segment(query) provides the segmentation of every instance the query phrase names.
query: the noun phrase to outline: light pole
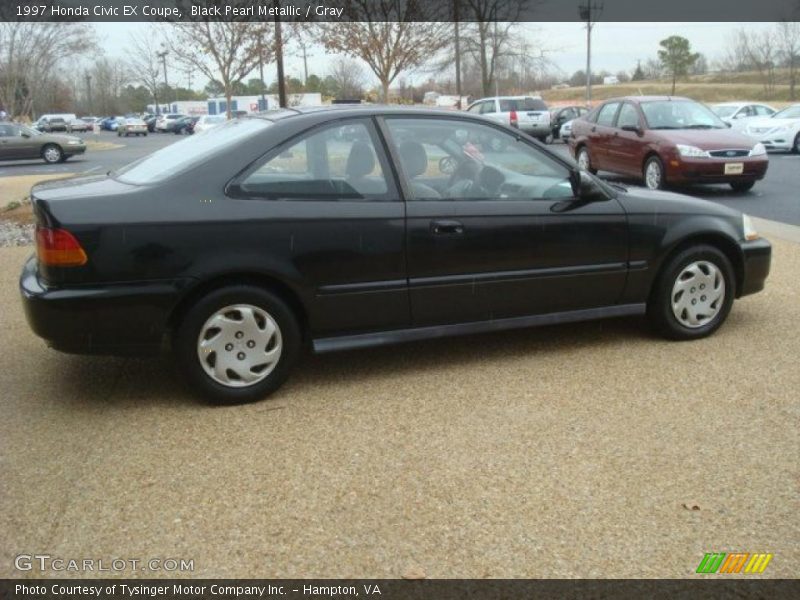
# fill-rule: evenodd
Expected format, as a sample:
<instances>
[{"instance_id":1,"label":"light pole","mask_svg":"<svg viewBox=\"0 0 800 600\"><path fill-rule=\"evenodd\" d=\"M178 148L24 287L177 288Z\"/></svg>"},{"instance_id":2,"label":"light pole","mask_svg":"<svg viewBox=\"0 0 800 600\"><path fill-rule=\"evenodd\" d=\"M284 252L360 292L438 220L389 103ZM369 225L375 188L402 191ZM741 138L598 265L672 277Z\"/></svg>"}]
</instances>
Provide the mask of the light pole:
<instances>
[{"instance_id":1,"label":"light pole","mask_svg":"<svg viewBox=\"0 0 800 600\"><path fill-rule=\"evenodd\" d=\"M457 109L462 110L461 70L460 51L460 26L459 22L460 14L460 0L454 0L454 13L455 55L455 69L457 101Z\"/></svg>"},{"instance_id":2,"label":"light pole","mask_svg":"<svg viewBox=\"0 0 800 600\"><path fill-rule=\"evenodd\" d=\"M587 37L586 90L586 100L587 106L591 104L592 97L591 66L591 34L594 22L602 12L604 3L593 0L587 0L586 4L580 4L578 10L580 19L586 21Z\"/></svg>"},{"instance_id":3,"label":"light pole","mask_svg":"<svg viewBox=\"0 0 800 600\"><path fill-rule=\"evenodd\" d=\"M267 104L265 96L265 89L263 57L263 34L259 34L258 46L259 60L259 70L261 98L260 99L259 111L267 111Z\"/></svg>"},{"instance_id":4,"label":"light pole","mask_svg":"<svg viewBox=\"0 0 800 600\"><path fill-rule=\"evenodd\" d=\"M160 52L155 53L161 61L163 66L165 86L165 94L168 94L169 85L168 83L167 74L166 57L168 54L168 50L164 49Z\"/></svg>"},{"instance_id":5,"label":"light pole","mask_svg":"<svg viewBox=\"0 0 800 600\"><path fill-rule=\"evenodd\" d=\"M92 77L90 73L86 73L85 77L87 89L87 105L88 113L91 114L92 112L92 108L91 85L91 81Z\"/></svg>"},{"instance_id":6,"label":"light pole","mask_svg":"<svg viewBox=\"0 0 800 600\"><path fill-rule=\"evenodd\" d=\"M287 108L286 85L284 74L283 53L283 46L281 24L280 17L277 11L274 18L275 22L275 48L277 71L279 99L279 104L281 108Z\"/></svg>"}]
</instances>

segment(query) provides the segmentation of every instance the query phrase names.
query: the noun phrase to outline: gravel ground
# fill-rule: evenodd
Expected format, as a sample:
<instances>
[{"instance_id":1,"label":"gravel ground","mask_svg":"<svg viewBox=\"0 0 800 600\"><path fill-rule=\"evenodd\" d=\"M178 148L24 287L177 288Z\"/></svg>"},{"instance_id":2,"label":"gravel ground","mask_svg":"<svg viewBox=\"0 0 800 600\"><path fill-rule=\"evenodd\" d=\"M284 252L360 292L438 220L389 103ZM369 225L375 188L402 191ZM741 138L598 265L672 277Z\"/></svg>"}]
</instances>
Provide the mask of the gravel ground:
<instances>
[{"instance_id":1,"label":"gravel ground","mask_svg":"<svg viewBox=\"0 0 800 600\"><path fill-rule=\"evenodd\" d=\"M29 246L33 244L34 230L34 225L30 224L20 224L13 221L8 221L0 220L0 248L7 247Z\"/></svg>"},{"instance_id":2,"label":"gravel ground","mask_svg":"<svg viewBox=\"0 0 800 600\"><path fill-rule=\"evenodd\" d=\"M670 343L650 336L639 319L617 320L429 342L308 358L273 399L245 407L210 408L188 396L166 360L129 360L67 356L46 349L25 324L16 290L18 269L30 249L0 249L0 300L3 304L0 352L0 577L19 576L11 562L21 552L67 557L194 558L196 577L374 577L692 577L705 551L771 552L775 555L763 577L795 577L800 559L799 424L800 420L800 245L776 241L773 272L766 292L737 302L727 324L713 338L693 343Z\"/></svg>"}]
</instances>

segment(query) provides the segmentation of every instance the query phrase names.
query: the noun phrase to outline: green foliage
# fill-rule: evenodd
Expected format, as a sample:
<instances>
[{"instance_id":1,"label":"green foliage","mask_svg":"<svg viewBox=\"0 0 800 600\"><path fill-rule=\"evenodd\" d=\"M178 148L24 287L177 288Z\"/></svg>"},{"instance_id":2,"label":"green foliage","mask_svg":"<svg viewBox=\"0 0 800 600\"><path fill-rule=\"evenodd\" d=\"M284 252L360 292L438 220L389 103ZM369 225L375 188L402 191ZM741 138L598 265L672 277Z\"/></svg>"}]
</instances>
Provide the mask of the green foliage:
<instances>
[{"instance_id":1,"label":"green foliage","mask_svg":"<svg viewBox=\"0 0 800 600\"><path fill-rule=\"evenodd\" d=\"M664 39L660 43L661 48L658 52L658 57L663 66L671 76L672 80L672 92L674 95L675 83L677 78L688 74L689 70L695 63L700 58L700 54L691 52L691 48L689 40L681 36L674 35Z\"/></svg>"}]
</instances>

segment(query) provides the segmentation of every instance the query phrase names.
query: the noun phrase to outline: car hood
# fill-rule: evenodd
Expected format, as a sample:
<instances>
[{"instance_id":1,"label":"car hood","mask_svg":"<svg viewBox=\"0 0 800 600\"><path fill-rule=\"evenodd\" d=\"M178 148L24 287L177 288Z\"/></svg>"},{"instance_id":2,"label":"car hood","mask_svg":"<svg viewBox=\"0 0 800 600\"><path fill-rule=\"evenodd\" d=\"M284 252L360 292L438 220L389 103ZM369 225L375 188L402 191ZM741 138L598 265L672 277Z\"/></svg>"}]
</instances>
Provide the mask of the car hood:
<instances>
[{"instance_id":1,"label":"car hood","mask_svg":"<svg viewBox=\"0 0 800 600\"><path fill-rule=\"evenodd\" d=\"M617 198L628 212L640 214L647 213L656 215L661 214L680 214L713 215L736 219L741 219L741 212L713 202L682 194L672 192L651 190L644 188L628 188L626 192L618 193Z\"/></svg>"},{"instance_id":2,"label":"car hood","mask_svg":"<svg viewBox=\"0 0 800 600\"><path fill-rule=\"evenodd\" d=\"M674 144L681 144L694 146L704 150L714 150L740 148L751 149L754 144L753 140L739 132L727 129L702 129L690 130L686 129L674 130L656 130L652 132L657 134L663 139Z\"/></svg>"},{"instance_id":3,"label":"car hood","mask_svg":"<svg viewBox=\"0 0 800 600\"><path fill-rule=\"evenodd\" d=\"M778 127L798 127L800 124L800 119L792 118L783 119L781 118L756 118L747 120L747 128L759 128L772 129Z\"/></svg>"}]
</instances>

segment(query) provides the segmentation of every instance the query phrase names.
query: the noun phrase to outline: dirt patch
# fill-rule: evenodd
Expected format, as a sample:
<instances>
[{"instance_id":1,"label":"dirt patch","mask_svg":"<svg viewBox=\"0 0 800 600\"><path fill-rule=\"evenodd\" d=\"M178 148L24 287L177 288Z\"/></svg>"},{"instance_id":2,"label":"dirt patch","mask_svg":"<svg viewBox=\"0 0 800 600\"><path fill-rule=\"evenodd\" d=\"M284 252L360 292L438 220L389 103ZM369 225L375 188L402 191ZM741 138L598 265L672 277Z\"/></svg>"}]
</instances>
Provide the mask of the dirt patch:
<instances>
[{"instance_id":1,"label":"dirt patch","mask_svg":"<svg viewBox=\"0 0 800 600\"><path fill-rule=\"evenodd\" d=\"M38 175L3 177L0 181L0 222L10 222L20 224L33 224L33 218L29 196L31 188L37 183L50 180L71 178L75 175L69 173L60 173L49 175Z\"/></svg>"},{"instance_id":2,"label":"dirt patch","mask_svg":"<svg viewBox=\"0 0 800 600\"><path fill-rule=\"evenodd\" d=\"M93 140L91 139L83 138L88 150L91 151L101 151L112 150L124 147L124 144L118 144L110 142Z\"/></svg>"}]
</instances>

